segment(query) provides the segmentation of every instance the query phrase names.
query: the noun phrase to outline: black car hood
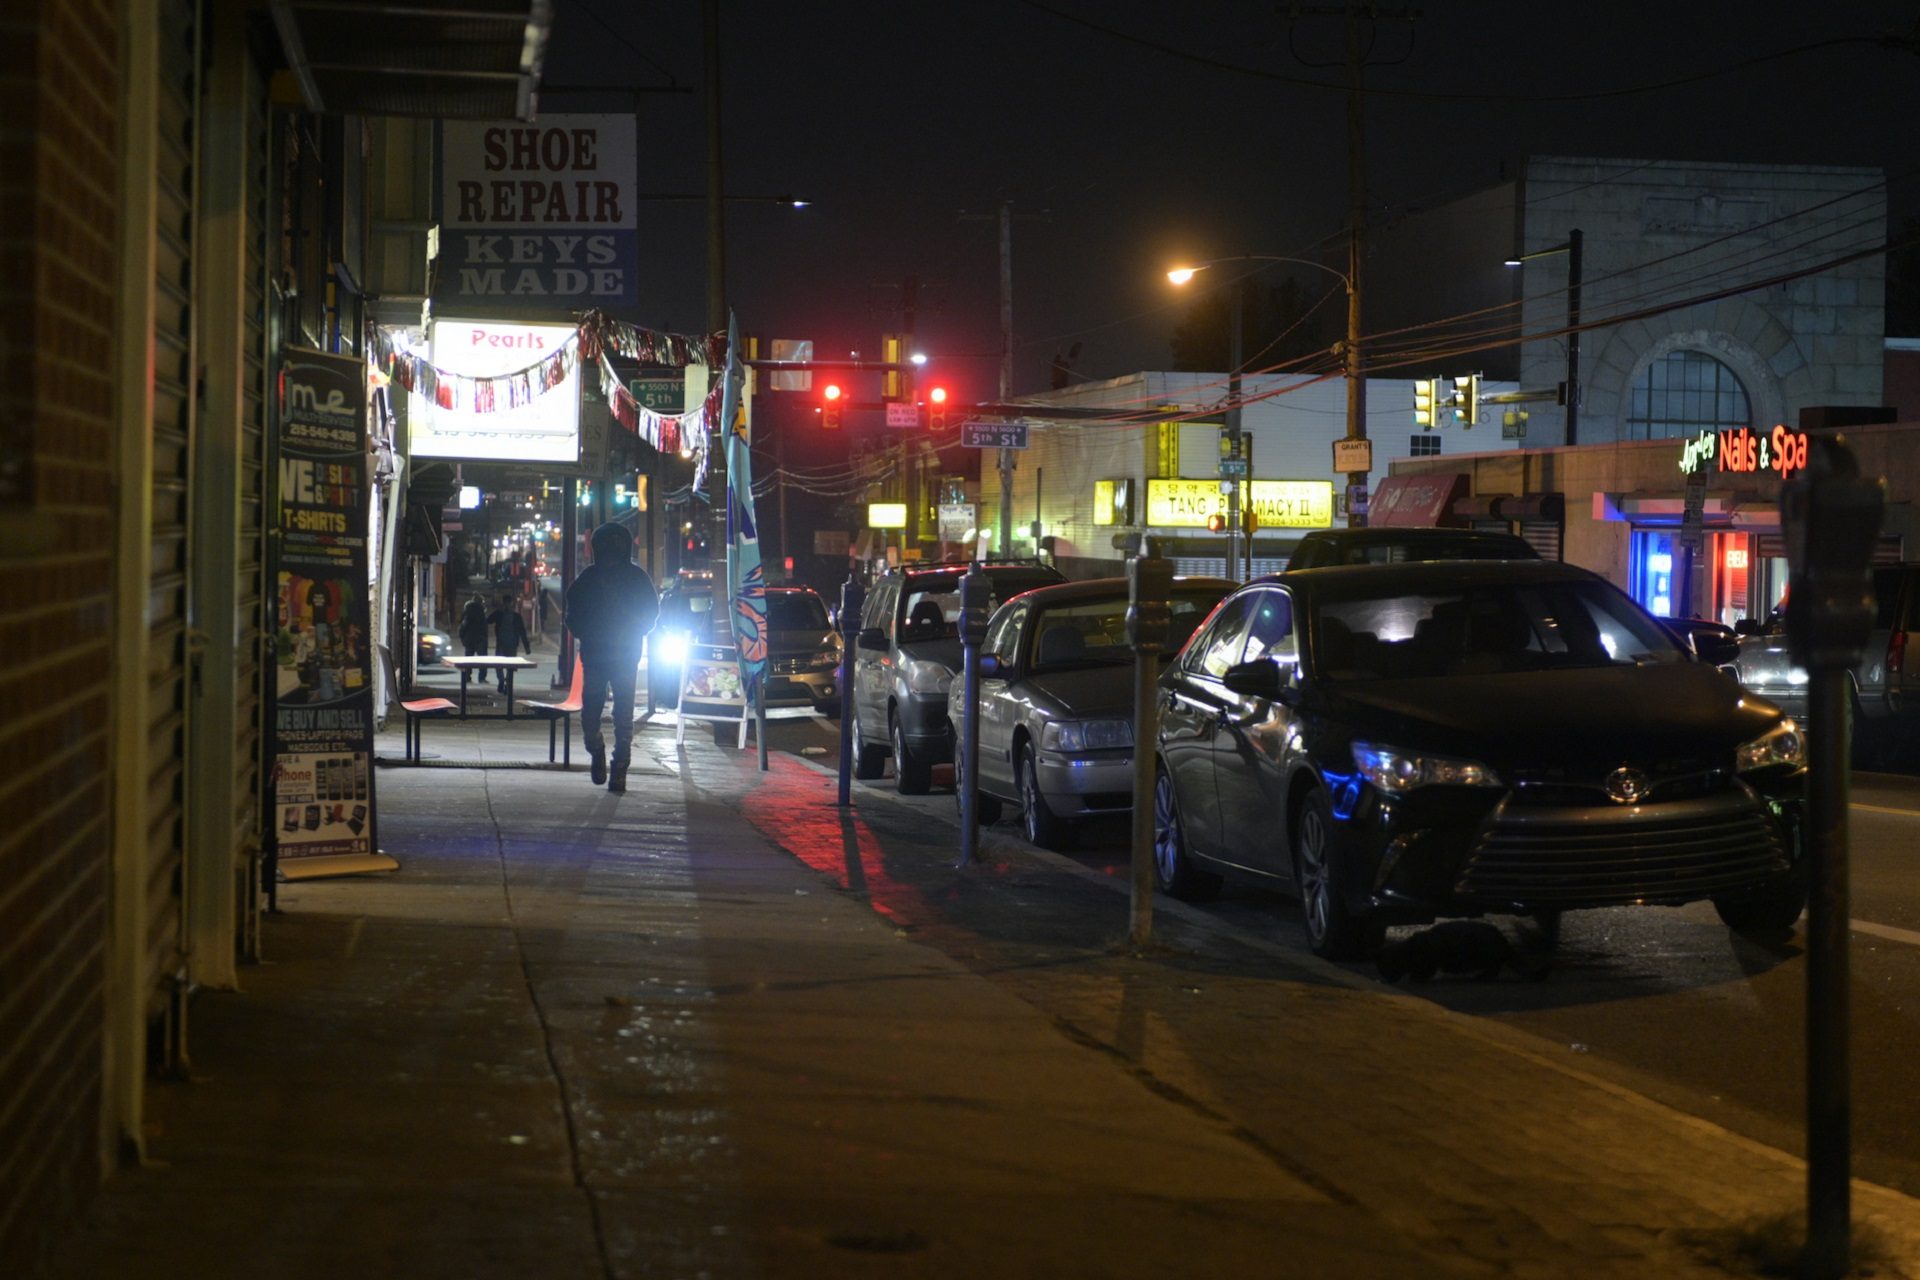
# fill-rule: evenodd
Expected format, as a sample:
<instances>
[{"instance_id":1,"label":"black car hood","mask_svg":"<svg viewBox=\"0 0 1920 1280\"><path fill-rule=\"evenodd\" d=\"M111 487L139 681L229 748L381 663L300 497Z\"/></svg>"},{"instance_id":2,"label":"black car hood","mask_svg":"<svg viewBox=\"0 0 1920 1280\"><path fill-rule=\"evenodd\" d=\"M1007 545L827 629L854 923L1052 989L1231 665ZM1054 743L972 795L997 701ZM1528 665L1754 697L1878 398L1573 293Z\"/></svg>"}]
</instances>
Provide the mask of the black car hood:
<instances>
[{"instance_id":1,"label":"black car hood","mask_svg":"<svg viewBox=\"0 0 1920 1280\"><path fill-rule=\"evenodd\" d=\"M1062 716L1074 718L1131 717L1133 710L1133 679L1131 663L1113 663L1041 673L1021 681L1020 685L1035 701L1046 705Z\"/></svg>"},{"instance_id":2,"label":"black car hood","mask_svg":"<svg viewBox=\"0 0 1920 1280\"><path fill-rule=\"evenodd\" d=\"M1501 675L1398 680L1326 687L1327 711L1351 725L1355 737L1378 745L1467 757L1510 771L1549 765L1616 764L1624 760L1725 752L1764 733L1779 717L1775 706L1746 693L1716 668L1690 662L1636 667L1623 666Z\"/></svg>"}]
</instances>

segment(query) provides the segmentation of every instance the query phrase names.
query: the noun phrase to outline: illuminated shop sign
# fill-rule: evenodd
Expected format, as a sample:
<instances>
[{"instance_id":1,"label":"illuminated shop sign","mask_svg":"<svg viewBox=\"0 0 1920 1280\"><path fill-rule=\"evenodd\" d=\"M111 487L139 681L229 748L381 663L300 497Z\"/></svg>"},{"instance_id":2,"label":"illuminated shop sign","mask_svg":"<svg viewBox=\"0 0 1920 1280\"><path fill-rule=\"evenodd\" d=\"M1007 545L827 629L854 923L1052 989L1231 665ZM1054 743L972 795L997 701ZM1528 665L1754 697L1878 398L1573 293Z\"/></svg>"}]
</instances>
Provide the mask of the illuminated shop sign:
<instances>
[{"instance_id":1,"label":"illuminated shop sign","mask_svg":"<svg viewBox=\"0 0 1920 1280\"><path fill-rule=\"evenodd\" d=\"M1717 470L1724 473L1753 473L1772 471L1784 479L1807 465L1808 437L1804 432L1791 430L1783 425L1776 425L1765 436L1747 427L1718 431L1706 430L1684 444L1679 464L1681 470L1689 475L1706 468L1711 463L1717 463Z\"/></svg>"},{"instance_id":2,"label":"illuminated shop sign","mask_svg":"<svg viewBox=\"0 0 1920 1280\"><path fill-rule=\"evenodd\" d=\"M581 449L580 375L576 366L556 385L526 402L488 411L443 407L416 393L409 398L409 437L412 456L482 461L579 464ZM429 354L432 364L445 372L473 377L496 377L536 365L576 335L575 324L525 324L437 319L431 329Z\"/></svg>"},{"instance_id":3,"label":"illuminated shop sign","mask_svg":"<svg viewBox=\"0 0 1920 1280\"><path fill-rule=\"evenodd\" d=\"M868 503L867 526L874 529L904 529L907 518L907 508L905 503Z\"/></svg>"},{"instance_id":4,"label":"illuminated shop sign","mask_svg":"<svg viewBox=\"0 0 1920 1280\"><path fill-rule=\"evenodd\" d=\"M1250 481L1248 500L1262 528L1326 528L1332 525L1333 491L1332 481L1284 480ZM1226 513L1226 498L1217 479L1148 479L1146 524L1153 527L1206 528L1209 516Z\"/></svg>"}]
</instances>

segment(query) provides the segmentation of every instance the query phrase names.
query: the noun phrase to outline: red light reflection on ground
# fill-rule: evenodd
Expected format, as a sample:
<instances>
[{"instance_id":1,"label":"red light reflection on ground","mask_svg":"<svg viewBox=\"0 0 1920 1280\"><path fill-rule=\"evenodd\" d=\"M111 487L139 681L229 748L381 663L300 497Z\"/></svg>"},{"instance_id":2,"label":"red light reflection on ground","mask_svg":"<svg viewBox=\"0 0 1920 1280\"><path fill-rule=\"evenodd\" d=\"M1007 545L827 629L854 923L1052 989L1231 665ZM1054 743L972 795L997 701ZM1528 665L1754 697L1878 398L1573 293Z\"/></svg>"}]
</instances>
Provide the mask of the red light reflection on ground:
<instances>
[{"instance_id":1,"label":"red light reflection on ground","mask_svg":"<svg viewBox=\"0 0 1920 1280\"><path fill-rule=\"evenodd\" d=\"M794 761L770 754L768 771L762 774L749 754L737 766L753 775L758 785L748 786L741 803L743 815L761 834L809 866L832 877L843 888L866 895L876 910L897 924L907 924L926 913L913 908L924 900L917 889L894 880L886 870L882 841L851 807L843 810L836 805L833 781Z\"/></svg>"}]
</instances>

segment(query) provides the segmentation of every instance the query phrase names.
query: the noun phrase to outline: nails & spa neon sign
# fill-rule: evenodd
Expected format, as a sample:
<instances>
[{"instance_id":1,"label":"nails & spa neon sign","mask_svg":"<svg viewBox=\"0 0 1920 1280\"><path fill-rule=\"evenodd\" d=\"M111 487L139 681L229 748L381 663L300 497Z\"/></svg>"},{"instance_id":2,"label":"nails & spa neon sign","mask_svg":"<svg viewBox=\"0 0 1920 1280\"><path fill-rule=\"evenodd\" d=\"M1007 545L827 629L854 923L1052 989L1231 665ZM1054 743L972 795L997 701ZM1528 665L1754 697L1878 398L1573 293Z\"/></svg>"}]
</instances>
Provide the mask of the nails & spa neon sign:
<instances>
[{"instance_id":1,"label":"nails & spa neon sign","mask_svg":"<svg viewBox=\"0 0 1920 1280\"><path fill-rule=\"evenodd\" d=\"M1684 473L1692 474L1713 462L1721 472L1743 473L1776 472L1783 480L1807 465L1808 438L1805 432L1791 430L1783 425L1776 425L1765 436L1746 426L1718 431L1706 430L1684 444L1679 466Z\"/></svg>"}]
</instances>

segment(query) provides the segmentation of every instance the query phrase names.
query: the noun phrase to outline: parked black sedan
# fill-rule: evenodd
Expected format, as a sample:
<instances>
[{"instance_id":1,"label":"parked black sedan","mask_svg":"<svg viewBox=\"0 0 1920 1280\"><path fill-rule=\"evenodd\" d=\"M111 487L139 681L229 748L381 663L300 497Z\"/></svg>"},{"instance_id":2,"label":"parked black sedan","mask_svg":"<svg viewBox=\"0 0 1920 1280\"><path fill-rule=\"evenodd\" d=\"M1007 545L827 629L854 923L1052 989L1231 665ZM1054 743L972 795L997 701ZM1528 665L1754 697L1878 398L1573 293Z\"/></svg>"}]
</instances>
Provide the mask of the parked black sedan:
<instances>
[{"instance_id":1,"label":"parked black sedan","mask_svg":"<svg viewBox=\"0 0 1920 1280\"><path fill-rule=\"evenodd\" d=\"M1155 803L1157 876L1167 893L1203 897L1229 872L1295 885L1314 952L1336 958L1365 954L1387 925L1482 913L1555 914L1568 909L1710 900L1734 930L1781 931L1796 921L1806 898L1798 828L1806 748L1796 724L1711 665L1726 654L1692 655L1618 589L1589 572L1559 563L1514 561L1436 563L1305 570L1255 582L1228 598L1164 675Z\"/></svg>"}]
</instances>

